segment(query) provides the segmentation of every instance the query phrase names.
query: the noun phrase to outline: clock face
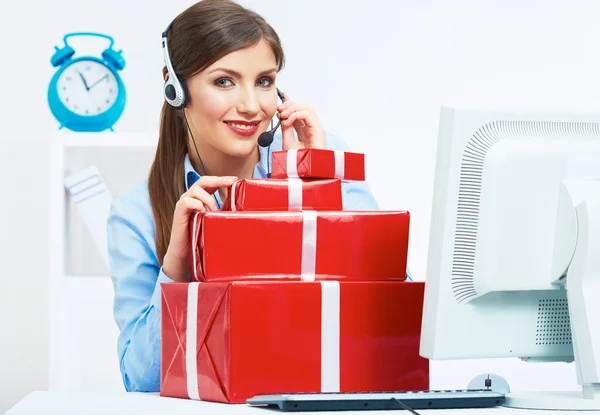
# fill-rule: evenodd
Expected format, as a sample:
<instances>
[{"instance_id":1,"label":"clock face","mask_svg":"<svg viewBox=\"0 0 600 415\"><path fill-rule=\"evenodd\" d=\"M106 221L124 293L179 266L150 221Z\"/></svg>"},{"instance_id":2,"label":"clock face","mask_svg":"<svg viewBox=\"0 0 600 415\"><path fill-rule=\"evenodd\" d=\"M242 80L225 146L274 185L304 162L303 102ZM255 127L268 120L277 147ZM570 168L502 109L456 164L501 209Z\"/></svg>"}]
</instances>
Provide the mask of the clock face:
<instances>
[{"instance_id":1,"label":"clock face","mask_svg":"<svg viewBox=\"0 0 600 415\"><path fill-rule=\"evenodd\" d=\"M82 116L94 116L102 113L108 110L113 104L117 98L118 94L118 83L112 71L104 65L99 62L91 60L81 60L69 65L61 74L57 82L58 94L59 98L66 107L71 111Z\"/></svg>"}]
</instances>

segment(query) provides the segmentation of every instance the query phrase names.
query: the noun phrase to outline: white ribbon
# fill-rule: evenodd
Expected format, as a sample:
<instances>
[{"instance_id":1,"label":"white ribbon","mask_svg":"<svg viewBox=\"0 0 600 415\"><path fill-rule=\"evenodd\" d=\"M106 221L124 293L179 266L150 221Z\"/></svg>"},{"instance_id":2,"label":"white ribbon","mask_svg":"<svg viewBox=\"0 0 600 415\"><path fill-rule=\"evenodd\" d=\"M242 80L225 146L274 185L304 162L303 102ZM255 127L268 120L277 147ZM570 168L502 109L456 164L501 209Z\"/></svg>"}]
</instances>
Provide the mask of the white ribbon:
<instances>
[{"instance_id":1,"label":"white ribbon","mask_svg":"<svg viewBox=\"0 0 600 415\"><path fill-rule=\"evenodd\" d=\"M301 179L288 179L288 210L302 210L303 202L303 183Z\"/></svg>"},{"instance_id":2,"label":"white ribbon","mask_svg":"<svg viewBox=\"0 0 600 415\"><path fill-rule=\"evenodd\" d=\"M297 149L292 149L287 151L286 158L286 163L287 177L290 178L298 178L297 163Z\"/></svg>"},{"instance_id":3,"label":"white ribbon","mask_svg":"<svg viewBox=\"0 0 600 415\"><path fill-rule=\"evenodd\" d=\"M195 212L192 223L192 228L194 231L192 235L192 241L191 241L193 249L192 250L192 274L195 280L201 280L197 274L197 268L199 260L198 257L198 253L197 244L199 243L197 239L197 226L198 218L201 212Z\"/></svg>"},{"instance_id":4,"label":"white ribbon","mask_svg":"<svg viewBox=\"0 0 600 415\"><path fill-rule=\"evenodd\" d=\"M340 150L334 150L334 154L335 170L334 178L343 179L344 177L345 168L344 161L344 152Z\"/></svg>"},{"instance_id":5,"label":"white ribbon","mask_svg":"<svg viewBox=\"0 0 600 415\"><path fill-rule=\"evenodd\" d=\"M315 281L317 236L317 212L308 210L302 212L303 229L302 238L301 265L301 279L304 281Z\"/></svg>"},{"instance_id":6,"label":"white ribbon","mask_svg":"<svg viewBox=\"0 0 600 415\"><path fill-rule=\"evenodd\" d=\"M235 196L236 188L238 181L234 182L231 189L231 193L229 196L230 201L231 205L231 211L236 211L236 205Z\"/></svg>"},{"instance_id":7,"label":"white ribbon","mask_svg":"<svg viewBox=\"0 0 600 415\"><path fill-rule=\"evenodd\" d=\"M196 400L200 400L198 385L197 360L197 314L199 282L193 282L188 285L187 309L186 332L186 350L185 354L186 362L187 392L190 399Z\"/></svg>"},{"instance_id":8,"label":"white ribbon","mask_svg":"<svg viewBox=\"0 0 600 415\"><path fill-rule=\"evenodd\" d=\"M338 281L321 281L321 335L321 392L340 392L340 287Z\"/></svg>"}]
</instances>

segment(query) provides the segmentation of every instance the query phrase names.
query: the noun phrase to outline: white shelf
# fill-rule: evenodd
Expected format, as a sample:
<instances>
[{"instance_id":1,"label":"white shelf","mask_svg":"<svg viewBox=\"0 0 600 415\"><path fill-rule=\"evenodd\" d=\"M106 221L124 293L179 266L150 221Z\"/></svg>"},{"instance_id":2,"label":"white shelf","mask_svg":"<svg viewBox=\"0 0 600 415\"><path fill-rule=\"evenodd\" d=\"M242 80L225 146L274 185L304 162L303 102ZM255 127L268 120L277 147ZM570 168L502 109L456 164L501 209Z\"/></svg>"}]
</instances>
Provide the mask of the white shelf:
<instances>
[{"instance_id":1,"label":"white shelf","mask_svg":"<svg viewBox=\"0 0 600 415\"><path fill-rule=\"evenodd\" d=\"M64 184L65 177L93 165L97 167L112 199L146 178L155 154L157 135L138 133L105 132L99 133L76 133L68 131L58 131L50 136L49 205L49 312L49 389L58 391L123 390L116 350L119 331L113 317L114 290L104 257L95 244L75 204L68 198Z\"/></svg>"}]
</instances>

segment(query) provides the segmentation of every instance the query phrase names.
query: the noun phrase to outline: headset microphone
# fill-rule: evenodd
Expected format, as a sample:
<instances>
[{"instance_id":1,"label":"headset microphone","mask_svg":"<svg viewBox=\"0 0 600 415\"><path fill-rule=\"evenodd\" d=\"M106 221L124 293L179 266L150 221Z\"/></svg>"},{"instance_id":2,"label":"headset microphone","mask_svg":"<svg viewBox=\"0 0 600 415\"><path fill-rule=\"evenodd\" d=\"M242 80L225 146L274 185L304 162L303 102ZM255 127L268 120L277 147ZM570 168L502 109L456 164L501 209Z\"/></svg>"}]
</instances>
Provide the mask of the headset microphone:
<instances>
[{"instance_id":1,"label":"headset microphone","mask_svg":"<svg viewBox=\"0 0 600 415\"><path fill-rule=\"evenodd\" d=\"M276 131L280 125L280 121L279 119L275 127L268 131L261 133L258 139L259 146L263 147L267 147L271 145L274 139L274 135ZM283 93L276 87L277 94L283 103L286 102Z\"/></svg>"},{"instance_id":2,"label":"headset microphone","mask_svg":"<svg viewBox=\"0 0 600 415\"><path fill-rule=\"evenodd\" d=\"M258 139L258 142L259 146L263 147L267 147L271 145L274 139L274 134L279 125L279 122L276 127L273 129L269 131L261 133Z\"/></svg>"},{"instance_id":3,"label":"headset microphone","mask_svg":"<svg viewBox=\"0 0 600 415\"><path fill-rule=\"evenodd\" d=\"M275 127L268 131L261 133L257 141L259 146L263 147L268 147L269 150L267 158L267 177L269 178L271 177L270 166L270 146L274 140L274 135L281 123L279 118ZM276 87L277 94L283 103L285 100L283 93Z\"/></svg>"}]
</instances>

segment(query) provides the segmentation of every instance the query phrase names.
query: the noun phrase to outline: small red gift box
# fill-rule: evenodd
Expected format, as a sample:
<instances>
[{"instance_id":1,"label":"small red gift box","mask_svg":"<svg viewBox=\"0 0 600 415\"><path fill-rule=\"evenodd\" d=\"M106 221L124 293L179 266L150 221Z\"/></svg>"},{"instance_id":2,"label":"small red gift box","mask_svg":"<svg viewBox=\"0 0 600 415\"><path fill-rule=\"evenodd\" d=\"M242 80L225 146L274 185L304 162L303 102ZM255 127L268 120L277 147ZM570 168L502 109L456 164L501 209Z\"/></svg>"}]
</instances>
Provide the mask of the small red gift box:
<instances>
[{"instance_id":1,"label":"small red gift box","mask_svg":"<svg viewBox=\"0 0 600 415\"><path fill-rule=\"evenodd\" d=\"M361 281L406 280L410 214L406 211L306 211L293 212L198 212L192 216L190 229L192 281L213 281L235 279L248 279L270 275L277 279L294 278L301 276L303 280L356 280Z\"/></svg>"},{"instance_id":2,"label":"small red gift box","mask_svg":"<svg viewBox=\"0 0 600 415\"><path fill-rule=\"evenodd\" d=\"M336 178L349 181L365 181L365 173L364 154L325 149L306 148L304 149L296 149L284 151L274 151L272 154L272 178L306 178L317 179Z\"/></svg>"},{"instance_id":3,"label":"small red gift box","mask_svg":"<svg viewBox=\"0 0 600 415\"><path fill-rule=\"evenodd\" d=\"M228 196L224 202L222 211L264 211L313 210L328 211L333 210L337 211L343 209L342 198L342 185L340 179L314 180L292 179L245 179L236 182L228 188Z\"/></svg>"},{"instance_id":4,"label":"small red gift box","mask_svg":"<svg viewBox=\"0 0 600 415\"><path fill-rule=\"evenodd\" d=\"M423 282L347 282L235 281L226 283L162 283L161 385L160 396L230 403L241 403L258 394L294 392L339 392L417 390L429 390L429 361L419 356L419 348L424 289Z\"/></svg>"}]
</instances>

